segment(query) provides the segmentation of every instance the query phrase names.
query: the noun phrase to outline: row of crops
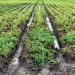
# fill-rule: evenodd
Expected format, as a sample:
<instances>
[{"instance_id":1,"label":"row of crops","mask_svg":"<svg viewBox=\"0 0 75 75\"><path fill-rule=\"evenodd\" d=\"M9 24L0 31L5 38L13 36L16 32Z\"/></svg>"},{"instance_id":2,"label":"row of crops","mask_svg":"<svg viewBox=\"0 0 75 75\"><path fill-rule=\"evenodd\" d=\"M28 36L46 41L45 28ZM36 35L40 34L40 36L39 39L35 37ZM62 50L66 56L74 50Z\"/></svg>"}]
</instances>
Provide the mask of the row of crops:
<instances>
[{"instance_id":1,"label":"row of crops","mask_svg":"<svg viewBox=\"0 0 75 75\"><path fill-rule=\"evenodd\" d=\"M26 4L14 4L12 5L5 5L7 6L0 5L0 16L2 16L2 15L10 12L15 10L24 5Z\"/></svg>"},{"instance_id":2,"label":"row of crops","mask_svg":"<svg viewBox=\"0 0 75 75\"><path fill-rule=\"evenodd\" d=\"M25 3L21 4L18 4L11 9L9 10L11 11L7 11L2 15L4 16L0 16L0 55L4 56L6 58L10 56L16 49L15 50L15 46L17 46L20 39L22 33L24 29L25 28L28 21L30 17L34 7L35 7L36 3ZM12 7L12 5L10 5L8 6L3 8ZM13 5L15 5L14 3Z\"/></svg>"},{"instance_id":3,"label":"row of crops","mask_svg":"<svg viewBox=\"0 0 75 75\"><path fill-rule=\"evenodd\" d=\"M49 28L47 24L47 21L45 20L46 16L44 10L45 10L43 4L40 4L41 7L39 11L39 2L38 5L37 4L35 14L32 24L30 25L30 29L28 31L26 39L25 37L25 42L24 43L28 49L29 55L28 53L28 57L32 57L34 62L36 63L34 64L43 65L44 65L45 61L49 61L48 60L52 62L53 62L53 64L57 63L55 62L57 61L53 60L54 56L54 52L55 54L56 52L54 48L54 37L52 36L53 32L49 30Z\"/></svg>"},{"instance_id":4,"label":"row of crops","mask_svg":"<svg viewBox=\"0 0 75 75\"><path fill-rule=\"evenodd\" d=\"M74 10L75 5L74 4L68 3L69 4L63 3L61 5L60 1L59 3L53 2L51 3L45 3L45 6L48 12L49 16L52 21L53 23L54 21L54 28L56 26L57 29L55 30L58 31L59 37L58 37L62 44L62 48L63 46L62 51L64 55L68 53L70 54L74 54L75 52L75 11L74 13L75 9Z\"/></svg>"}]
</instances>

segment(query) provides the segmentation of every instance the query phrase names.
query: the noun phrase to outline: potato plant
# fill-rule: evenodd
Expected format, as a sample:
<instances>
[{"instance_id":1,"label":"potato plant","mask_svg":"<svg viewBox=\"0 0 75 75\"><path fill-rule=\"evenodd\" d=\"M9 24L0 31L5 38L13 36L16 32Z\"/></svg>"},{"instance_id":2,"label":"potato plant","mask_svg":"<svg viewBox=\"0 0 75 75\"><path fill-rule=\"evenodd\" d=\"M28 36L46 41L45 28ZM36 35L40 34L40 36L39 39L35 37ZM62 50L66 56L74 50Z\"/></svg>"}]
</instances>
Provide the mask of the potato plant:
<instances>
[{"instance_id":1,"label":"potato plant","mask_svg":"<svg viewBox=\"0 0 75 75\"><path fill-rule=\"evenodd\" d=\"M50 61L54 64L57 62L53 59L54 57L54 53L56 53L56 50L54 48L54 39L56 39L52 36L53 32L48 29L47 23L45 19L46 16L45 15L44 8L42 4L41 5L41 11L39 12L38 4L39 5L38 3L35 14L33 21L33 22L30 27L30 31L29 29L26 39L25 37L25 44L28 48L29 56L32 57L32 58L35 63L36 64L40 65L44 65L45 62L49 60Z\"/></svg>"},{"instance_id":2,"label":"potato plant","mask_svg":"<svg viewBox=\"0 0 75 75\"><path fill-rule=\"evenodd\" d=\"M19 12L19 9L16 10L12 12L7 14L8 15L4 14L5 15L1 16L0 25L1 25L0 30L0 42L1 40L0 45L0 55L4 56L5 58L5 59L9 57L15 50L16 45L18 45L18 41L20 40L19 37L21 36L22 30L20 27L21 25L21 23L25 25L26 27L26 21L29 20L30 17L34 7L36 3L34 3L33 8L32 6L29 10L29 7L25 8L22 12ZM30 4L29 6L31 6Z\"/></svg>"}]
</instances>

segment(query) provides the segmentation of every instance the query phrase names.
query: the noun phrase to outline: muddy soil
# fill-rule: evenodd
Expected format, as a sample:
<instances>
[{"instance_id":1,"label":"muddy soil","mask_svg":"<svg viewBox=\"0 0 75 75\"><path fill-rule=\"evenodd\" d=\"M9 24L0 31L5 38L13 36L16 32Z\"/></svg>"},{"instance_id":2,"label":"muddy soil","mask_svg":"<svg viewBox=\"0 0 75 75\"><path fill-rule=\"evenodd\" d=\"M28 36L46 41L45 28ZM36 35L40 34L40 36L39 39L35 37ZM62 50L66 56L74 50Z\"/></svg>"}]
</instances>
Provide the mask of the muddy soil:
<instances>
[{"instance_id":1,"label":"muddy soil","mask_svg":"<svg viewBox=\"0 0 75 75\"><path fill-rule=\"evenodd\" d=\"M49 61L47 62L42 66L35 65L33 61L31 60L33 59L28 57L27 59L26 55L29 54L28 51L28 50L25 45L22 53L22 54L20 58L20 64L16 70L11 74L14 75L75 75L75 65L74 61L70 62L68 62L65 60L64 59L61 52L58 51L57 55L55 55L56 57L56 61L57 59L59 63L55 65L51 65L53 64Z\"/></svg>"},{"instance_id":2,"label":"muddy soil","mask_svg":"<svg viewBox=\"0 0 75 75\"><path fill-rule=\"evenodd\" d=\"M67 63L63 62L65 63L60 63L56 65L51 65L53 64L49 61L47 62L42 66L35 65L33 61L31 60L33 59L27 58L29 59L24 58L23 59L21 55L21 60L20 64L16 70L11 74L14 75L75 75L75 63L73 62L69 63L65 62ZM6 70L2 71L1 69L0 71L0 75L6 75ZM6 69L7 69L7 68L6 67Z\"/></svg>"}]
</instances>

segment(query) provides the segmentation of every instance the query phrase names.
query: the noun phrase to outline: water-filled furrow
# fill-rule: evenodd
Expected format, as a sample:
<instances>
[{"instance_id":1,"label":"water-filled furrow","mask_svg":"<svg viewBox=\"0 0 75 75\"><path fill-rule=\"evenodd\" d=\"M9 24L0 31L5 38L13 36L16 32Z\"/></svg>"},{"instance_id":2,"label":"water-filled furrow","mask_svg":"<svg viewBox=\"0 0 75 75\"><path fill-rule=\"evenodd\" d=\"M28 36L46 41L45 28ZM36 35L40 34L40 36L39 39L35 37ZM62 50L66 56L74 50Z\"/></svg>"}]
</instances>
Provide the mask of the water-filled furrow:
<instances>
[{"instance_id":1,"label":"water-filled furrow","mask_svg":"<svg viewBox=\"0 0 75 75\"><path fill-rule=\"evenodd\" d=\"M40 11L41 5L39 5L39 13Z\"/></svg>"},{"instance_id":2,"label":"water-filled furrow","mask_svg":"<svg viewBox=\"0 0 75 75\"><path fill-rule=\"evenodd\" d=\"M32 14L32 16L29 21L27 25L27 29L29 29L29 27L32 22L32 20L35 14L35 12L36 6Z\"/></svg>"},{"instance_id":3,"label":"water-filled furrow","mask_svg":"<svg viewBox=\"0 0 75 75\"><path fill-rule=\"evenodd\" d=\"M46 19L46 20L50 30L53 31L53 29L50 21L47 13L45 9ZM55 35L53 34L54 39L55 37L54 43L55 43L54 47L60 50L59 44Z\"/></svg>"},{"instance_id":4,"label":"water-filled furrow","mask_svg":"<svg viewBox=\"0 0 75 75\"><path fill-rule=\"evenodd\" d=\"M50 30L53 31L53 29L51 24L47 15L46 16L46 20Z\"/></svg>"},{"instance_id":5,"label":"water-filled furrow","mask_svg":"<svg viewBox=\"0 0 75 75\"><path fill-rule=\"evenodd\" d=\"M56 37L54 35L53 37L55 38L54 43L55 43L54 47L60 50L60 48Z\"/></svg>"},{"instance_id":6,"label":"water-filled furrow","mask_svg":"<svg viewBox=\"0 0 75 75\"><path fill-rule=\"evenodd\" d=\"M8 70L6 75L12 75L12 73L18 66L19 65L19 57L20 57L23 49L23 43L27 33L27 30L29 29L29 27L32 22L32 20L35 14L35 9L33 10L31 18L30 19L29 22L28 21L27 28L25 28L24 34L22 36L20 43L18 46L17 50L16 51L15 55L13 56L13 58L10 63L8 68ZM36 7L35 7L36 8Z\"/></svg>"}]
</instances>

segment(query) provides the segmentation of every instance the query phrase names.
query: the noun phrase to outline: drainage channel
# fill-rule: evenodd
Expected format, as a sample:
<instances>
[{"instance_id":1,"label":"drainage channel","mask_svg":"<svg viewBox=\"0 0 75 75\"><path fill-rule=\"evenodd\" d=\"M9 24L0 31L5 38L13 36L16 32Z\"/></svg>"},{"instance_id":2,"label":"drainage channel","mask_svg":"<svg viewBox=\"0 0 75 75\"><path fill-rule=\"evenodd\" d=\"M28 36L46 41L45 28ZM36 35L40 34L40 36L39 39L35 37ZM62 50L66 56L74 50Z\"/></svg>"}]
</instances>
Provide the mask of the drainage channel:
<instances>
[{"instance_id":1,"label":"drainage channel","mask_svg":"<svg viewBox=\"0 0 75 75\"><path fill-rule=\"evenodd\" d=\"M19 44L15 54L13 57L13 58L10 63L8 67L8 70L6 75L12 75L12 72L18 67L20 63L19 62L19 58L21 55L23 48L23 43L27 33L27 29L28 30L30 25L32 22L32 20L35 14L35 11L36 7L35 7L32 13L32 15L27 25L27 28L25 28L25 31L20 42L20 44Z\"/></svg>"}]
</instances>

